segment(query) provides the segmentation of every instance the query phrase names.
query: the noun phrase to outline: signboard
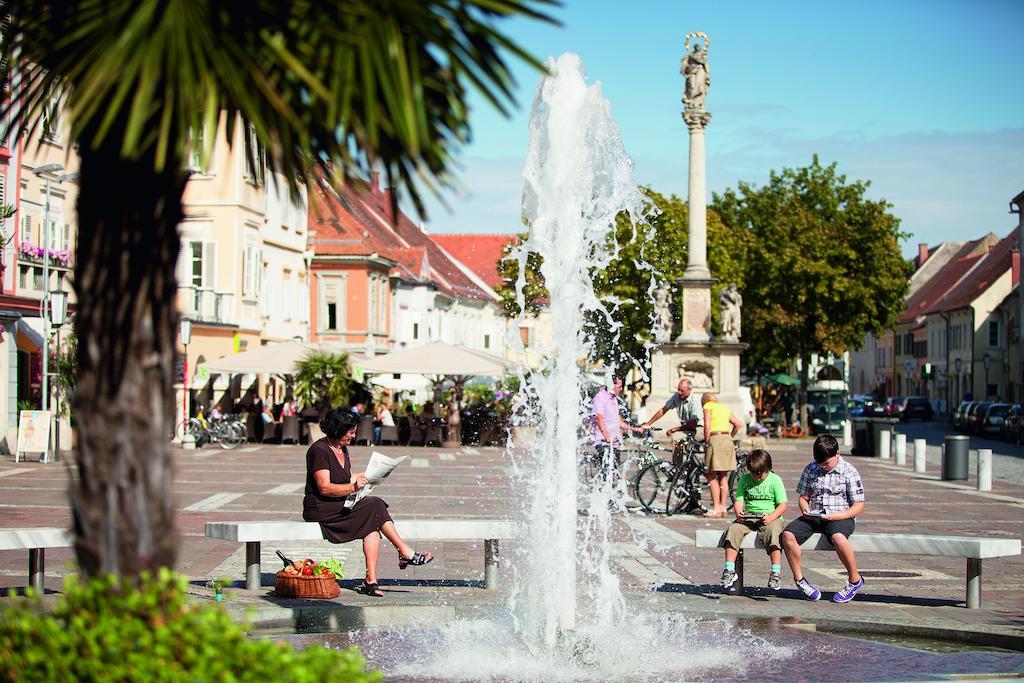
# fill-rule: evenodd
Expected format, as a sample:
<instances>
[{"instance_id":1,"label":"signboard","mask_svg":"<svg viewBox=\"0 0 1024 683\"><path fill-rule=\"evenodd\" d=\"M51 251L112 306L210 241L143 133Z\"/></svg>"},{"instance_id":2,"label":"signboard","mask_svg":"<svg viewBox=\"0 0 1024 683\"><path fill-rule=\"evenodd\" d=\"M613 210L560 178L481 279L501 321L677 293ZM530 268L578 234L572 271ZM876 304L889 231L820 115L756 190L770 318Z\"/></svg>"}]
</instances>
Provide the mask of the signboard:
<instances>
[{"instance_id":1,"label":"signboard","mask_svg":"<svg viewBox=\"0 0 1024 683\"><path fill-rule=\"evenodd\" d=\"M51 416L51 411L27 410L21 410L19 416L18 437L16 455L16 462L18 462L20 455L30 453L42 453L43 461L47 461L49 447Z\"/></svg>"}]
</instances>

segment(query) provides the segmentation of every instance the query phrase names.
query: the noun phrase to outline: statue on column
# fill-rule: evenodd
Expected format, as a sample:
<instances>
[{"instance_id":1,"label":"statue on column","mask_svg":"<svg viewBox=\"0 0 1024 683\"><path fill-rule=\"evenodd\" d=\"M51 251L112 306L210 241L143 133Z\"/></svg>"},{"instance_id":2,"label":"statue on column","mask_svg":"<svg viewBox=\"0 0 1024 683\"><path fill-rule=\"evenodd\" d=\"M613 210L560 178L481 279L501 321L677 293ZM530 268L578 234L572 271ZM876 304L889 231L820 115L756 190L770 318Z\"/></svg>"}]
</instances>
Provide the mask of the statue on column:
<instances>
[{"instance_id":1,"label":"statue on column","mask_svg":"<svg viewBox=\"0 0 1024 683\"><path fill-rule=\"evenodd\" d=\"M706 111L706 98L708 89L710 85L710 71L708 61L708 52L710 41L704 33L689 33L685 39L685 45L686 53L680 62L680 72L685 78L685 85L683 98L684 110L688 113L701 113ZM691 38L695 39L692 48L690 46ZM696 39L703 39L703 45Z\"/></svg>"},{"instance_id":2,"label":"statue on column","mask_svg":"<svg viewBox=\"0 0 1024 683\"><path fill-rule=\"evenodd\" d=\"M723 341L732 342L738 342L741 335L741 315L742 297L734 284L731 284L720 292L720 321L721 337Z\"/></svg>"},{"instance_id":3,"label":"statue on column","mask_svg":"<svg viewBox=\"0 0 1024 683\"><path fill-rule=\"evenodd\" d=\"M654 320L653 331L654 341L658 343L668 343L671 339L673 324L673 317L671 308L672 298L666 282L662 281L654 291Z\"/></svg>"}]
</instances>

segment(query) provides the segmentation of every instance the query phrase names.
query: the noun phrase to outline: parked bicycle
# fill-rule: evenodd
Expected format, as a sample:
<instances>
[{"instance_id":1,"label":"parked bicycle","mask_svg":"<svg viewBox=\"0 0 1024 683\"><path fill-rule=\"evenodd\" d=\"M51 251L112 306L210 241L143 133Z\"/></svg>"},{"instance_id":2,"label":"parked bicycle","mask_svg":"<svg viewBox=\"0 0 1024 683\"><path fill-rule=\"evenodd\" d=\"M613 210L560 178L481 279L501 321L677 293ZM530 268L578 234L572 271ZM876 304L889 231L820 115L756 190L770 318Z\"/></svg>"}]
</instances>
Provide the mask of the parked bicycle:
<instances>
[{"instance_id":1,"label":"parked bicycle","mask_svg":"<svg viewBox=\"0 0 1024 683\"><path fill-rule=\"evenodd\" d=\"M669 485L666 495L665 511L668 516L680 512L689 513L704 509L702 503L708 486L704 461L705 446L703 442L697 442L691 433L679 443L684 444L682 451L683 461L677 468ZM728 476L729 502L727 509L733 509L738 478L747 471L747 459L750 451L737 449L736 455L737 466Z\"/></svg>"},{"instance_id":2,"label":"parked bicycle","mask_svg":"<svg viewBox=\"0 0 1024 683\"><path fill-rule=\"evenodd\" d=\"M677 469L675 454L679 448L678 443L675 449L669 449L661 445L648 435L644 440L637 454L637 471L630 481L630 485L634 497L647 512L660 513L665 510L667 492ZM662 453L673 453L673 460L667 460L662 457Z\"/></svg>"},{"instance_id":3,"label":"parked bicycle","mask_svg":"<svg viewBox=\"0 0 1024 683\"><path fill-rule=\"evenodd\" d=\"M230 415L214 420L207 420L201 412L196 416L179 424L176 430L176 437L180 442L186 434L191 434L197 447L201 447L207 443L217 443L222 448L228 450L236 448L245 443L247 439L245 424L238 415Z\"/></svg>"}]
</instances>

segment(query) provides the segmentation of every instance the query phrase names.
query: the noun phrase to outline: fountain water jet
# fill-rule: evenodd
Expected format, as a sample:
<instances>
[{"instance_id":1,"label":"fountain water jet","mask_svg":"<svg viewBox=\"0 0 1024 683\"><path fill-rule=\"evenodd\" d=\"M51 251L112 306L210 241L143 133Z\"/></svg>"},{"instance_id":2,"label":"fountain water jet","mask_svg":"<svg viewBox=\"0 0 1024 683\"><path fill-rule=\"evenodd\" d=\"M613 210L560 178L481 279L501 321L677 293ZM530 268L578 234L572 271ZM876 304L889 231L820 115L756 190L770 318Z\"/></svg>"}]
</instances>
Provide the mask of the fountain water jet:
<instances>
[{"instance_id":1,"label":"fountain water jet","mask_svg":"<svg viewBox=\"0 0 1024 683\"><path fill-rule=\"evenodd\" d=\"M584 378L579 365L591 357L594 343L585 329L586 315L596 313L612 325L608 312L593 292L592 273L608 264L616 254L614 231L616 216L626 211L635 222L643 215L643 197L632 177L632 165L599 84L586 85L583 64L577 55L568 53L547 62L549 74L541 80L532 110L522 210L529 225L529 237L518 247L520 310L525 310L524 289L527 258L533 252L543 257L541 271L549 296L548 305L555 344L542 368L532 374L521 397L528 419L538 427L520 476L530 484L525 557L529 559L521 580L531 587L525 613L524 634L528 644L550 650L559 643L559 635L577 629L578 585L584 585L590 618L604 627L623 612L622 594L608 563L608 542L610 483L592 493L587 532L581 545L577 537L577 507L579 432L590 407L582 401Z\"/></svg>"}]
</instances>

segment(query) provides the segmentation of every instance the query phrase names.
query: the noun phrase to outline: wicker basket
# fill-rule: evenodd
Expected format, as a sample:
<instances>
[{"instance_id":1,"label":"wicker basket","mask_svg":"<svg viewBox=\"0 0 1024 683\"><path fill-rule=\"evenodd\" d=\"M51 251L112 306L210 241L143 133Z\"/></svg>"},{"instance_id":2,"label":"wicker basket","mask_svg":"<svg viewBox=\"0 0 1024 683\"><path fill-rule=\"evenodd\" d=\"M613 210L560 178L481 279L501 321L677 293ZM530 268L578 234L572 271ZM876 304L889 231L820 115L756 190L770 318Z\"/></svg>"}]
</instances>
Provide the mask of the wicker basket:
<instances>
[{"instance_id":1,"label":"wicker basket","mask_svg":"<svg viewBox=\"0 0 1024 683\"><path fill-rule=\"evenodd\" d=\"M317 576L298 576L288 575L281 571L276 574L275 585L275 592L279 597L318 599L331 599L340 596L340 589L337 579L333 574L329 577Z\"/></svg>"}]
</instances>

